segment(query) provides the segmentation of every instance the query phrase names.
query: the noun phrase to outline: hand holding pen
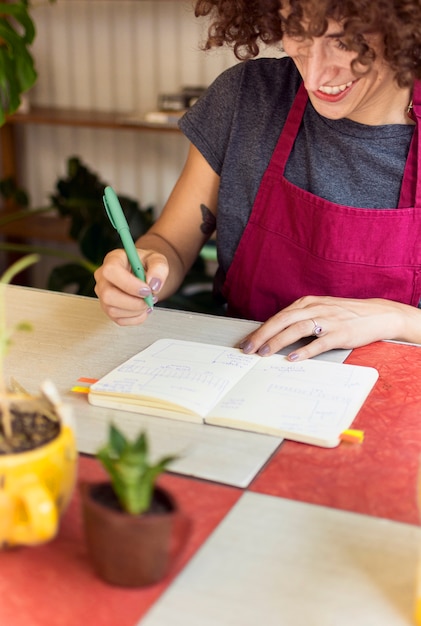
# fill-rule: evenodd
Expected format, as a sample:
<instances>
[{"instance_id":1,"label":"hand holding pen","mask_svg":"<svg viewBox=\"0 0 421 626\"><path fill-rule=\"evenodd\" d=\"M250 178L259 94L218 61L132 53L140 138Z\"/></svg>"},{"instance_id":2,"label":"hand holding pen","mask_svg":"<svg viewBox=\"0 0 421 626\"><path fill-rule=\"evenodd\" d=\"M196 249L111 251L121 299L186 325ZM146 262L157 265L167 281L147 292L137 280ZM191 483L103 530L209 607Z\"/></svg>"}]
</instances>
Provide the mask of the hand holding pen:
<instances>
[{"instance_id":1,"label":"hand holding pen","mask_svg":"<svg viewBox=\"0 0 421 626\"><path fill-rule=\"evenodd\" d=\"M104 191L104 195L103 200L106 211L111 223L118 233L121 239L124 249L126 253L134 275L146 283L145 273L132 237L130 233L129 227L117 196L113 189L108 185ZM153 307L153 297L150 295L145 297L145 301L151 309Z\"/></svg>"}]
</instances>

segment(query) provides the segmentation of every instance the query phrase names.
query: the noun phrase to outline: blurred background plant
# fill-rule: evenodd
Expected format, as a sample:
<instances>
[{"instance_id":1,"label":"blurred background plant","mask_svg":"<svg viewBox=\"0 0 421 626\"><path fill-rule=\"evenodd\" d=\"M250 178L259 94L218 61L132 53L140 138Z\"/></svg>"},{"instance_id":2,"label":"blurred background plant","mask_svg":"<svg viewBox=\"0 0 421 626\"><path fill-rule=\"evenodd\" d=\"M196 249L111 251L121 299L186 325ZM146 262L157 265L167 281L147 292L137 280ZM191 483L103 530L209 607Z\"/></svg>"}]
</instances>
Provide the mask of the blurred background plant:
<instances>
[{"instance_id":1,"label":"blurred background plant","mask_svg":"<svg viewBox=\"0 0 421 626\"><path fill-rule=\"evenodd\" d=\"M49 212L55 210L59 217L68 218L69 224L69 237L77 243L80 254L73 254L57 247L44 247L15 243L0 244L0 249L26 254L30 252L63 258L66 262L52 270L47 281L47 288L56 291L65 291L72 287L72 292L82 295L93 296L94 281L93 272L102 262L105 255L111 250L122 246L117 232L110 223L103 206L103 192L106 184L93 172L76 157L70 157L67 163L67 176L56 181L55 192L50 195L50 205L36 209L30 209L28 194L23 190L17 188L12 179L0 181L0 194L8 201L12 200L22 208L0 218L0 224L29 217L37 213ZM137 238L147 230L153 222L153 207L142 208L136 201L120 194L119 199L133 236Z\"/></svg>"},{"instance_id":2,"label":"blurred background plant","mask_svg":"<svg viewBox=\"0 0 421 626\"><path fill-rule=\"evenodd\" d=\"M117 232L110 223L103 204L103 194L106 184L77 157L73 156L67 160L67 175L57 180L54 191L50 196L50 205L34 209L30 209L30 200L26 191L18 188L12 178L0 181L0 196L17 208L0 216L0 228L12 221L23 220L36 214L54 211L59 217L67 220L69 224L68 236L77 243L79 253L75 254L53 246L39 246L14 242L9 240L0 244L0 250L22 254L34 253L61 258L66 262L52 269L47 280L47 289L58 291L70 291L79 295L94 296L94 272L109 251L122 246ZM214 245L210 243L203 251L186 277L179 291L170 298L158 304L165 307L204 313L223 314L223 309L214 302L212 295L212 277L208 269L208 263L214 259L215 251ZM147 231L154 221L154 206L141 207L137 201L127 196L118 195L132 235L135 240Z\"/></svg>"}]
</instances>

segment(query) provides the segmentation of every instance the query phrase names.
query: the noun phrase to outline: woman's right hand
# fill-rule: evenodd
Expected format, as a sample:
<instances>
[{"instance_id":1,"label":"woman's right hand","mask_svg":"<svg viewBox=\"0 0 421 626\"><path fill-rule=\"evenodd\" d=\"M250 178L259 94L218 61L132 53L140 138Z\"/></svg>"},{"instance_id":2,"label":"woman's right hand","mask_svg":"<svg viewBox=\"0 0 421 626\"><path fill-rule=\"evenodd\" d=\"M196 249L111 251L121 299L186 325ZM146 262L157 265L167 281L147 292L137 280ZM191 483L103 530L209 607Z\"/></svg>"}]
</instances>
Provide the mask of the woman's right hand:
<instances>
[{"instance_id":1,"label":"woman's right hand","mask_svg":"<svg viewBox=\"0 0 421 626\"><path fill-rule=\"evenodd\" d=\"M169 272L168 263L164 255L150 250L138 250L146 275L146 283L139 279L132 272L125 252L121 249L116 249L107 254L102 265L96 271L94 275L96 281L95 292L99 299L102 309L113 321L122 326L130 326L143 323L152 310L145 301L145 297L152 295L156 302L158 295L164 284Z\"/></svg>"}]
</instances>

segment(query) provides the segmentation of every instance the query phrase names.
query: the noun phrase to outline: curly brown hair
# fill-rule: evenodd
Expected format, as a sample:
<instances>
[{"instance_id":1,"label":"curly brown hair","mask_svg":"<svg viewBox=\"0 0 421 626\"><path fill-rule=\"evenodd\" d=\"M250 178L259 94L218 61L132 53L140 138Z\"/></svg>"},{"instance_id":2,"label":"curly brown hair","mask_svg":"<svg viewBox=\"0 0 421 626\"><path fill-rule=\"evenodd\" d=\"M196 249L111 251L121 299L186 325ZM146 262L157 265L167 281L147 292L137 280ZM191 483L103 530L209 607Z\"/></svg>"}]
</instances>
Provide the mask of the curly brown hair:
<instances>
[{"instance_id":1,"label":"curly brown hair","mask_svg":"<svg viewBox=\"0 0 421 626\"><path fill-rule=\"evenodd\" d=\"M323 35L328 26L328 20L332 19L343 23L343 40L349 48L357 53L354 63L369 68L377 55L367 42L365 36L374 33L380 36L383 43L383 54L386 61L394 71L398 85L402 87L410 86L414 79L421 79L421 0L196 0L195 13L197 17L210 16L211 20L207 40L204 47L208 49L226 44L232 46L237 59L253 58L259 54L261 42L267 45L280 45L284 33L297 37L315 37ZM286 8L285 15L280 12L282 8Z\"/></svg>"}]
</instances>

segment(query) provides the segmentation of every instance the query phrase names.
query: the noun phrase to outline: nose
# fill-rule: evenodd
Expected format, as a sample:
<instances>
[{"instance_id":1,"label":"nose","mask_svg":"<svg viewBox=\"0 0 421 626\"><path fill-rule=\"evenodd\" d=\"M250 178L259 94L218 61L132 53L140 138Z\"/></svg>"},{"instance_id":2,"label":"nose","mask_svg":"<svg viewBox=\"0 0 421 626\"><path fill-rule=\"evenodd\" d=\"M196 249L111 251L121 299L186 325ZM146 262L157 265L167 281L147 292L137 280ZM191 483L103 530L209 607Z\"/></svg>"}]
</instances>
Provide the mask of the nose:
<instances>
[{"instance_id":1,"label":"nose","mask_svg":"<svg viewBox=\"0 0 421 626\"><path fill-rule=\"evenodd\" d=\"M336 73L334 64L324 45L323 39L315 38L300 52L300 58L301 72L304 82L305 88L309 91L315 91L322 85L330 82Z\"/></svg>"}]
</instances>

